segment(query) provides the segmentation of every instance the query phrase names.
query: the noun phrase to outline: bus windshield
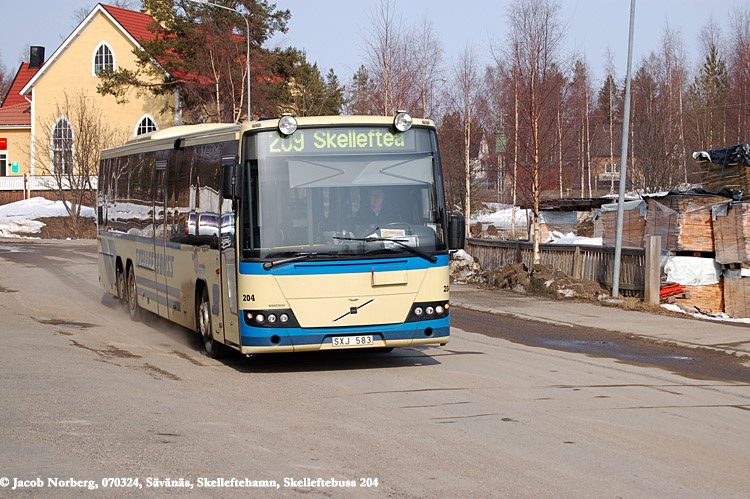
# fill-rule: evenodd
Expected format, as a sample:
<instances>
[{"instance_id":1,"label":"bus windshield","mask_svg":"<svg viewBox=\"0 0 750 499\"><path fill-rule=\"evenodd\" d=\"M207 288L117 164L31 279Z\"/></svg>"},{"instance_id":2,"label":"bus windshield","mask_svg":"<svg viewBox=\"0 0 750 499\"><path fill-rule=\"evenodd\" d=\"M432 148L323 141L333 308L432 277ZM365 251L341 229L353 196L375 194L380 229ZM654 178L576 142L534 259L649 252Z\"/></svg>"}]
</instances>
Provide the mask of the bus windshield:
<instances>
[{"instance_id":1,"label":"bus windshield","mask_svg":"<svg viewBox=\"0 0 750 499\"><path fill-rule=\"evenodd\" d=\"M285 137L276 132L263 132L246 136L244 145L246 170L242 203L242 257L262 259L332 257L426 256L446 249L442 189L437 174L434 141L431 130L415 128L403 133L394 134L387 127L352 127L348 128L311 128L298 130L291 136Z\"/></svg>"}]
</instances>

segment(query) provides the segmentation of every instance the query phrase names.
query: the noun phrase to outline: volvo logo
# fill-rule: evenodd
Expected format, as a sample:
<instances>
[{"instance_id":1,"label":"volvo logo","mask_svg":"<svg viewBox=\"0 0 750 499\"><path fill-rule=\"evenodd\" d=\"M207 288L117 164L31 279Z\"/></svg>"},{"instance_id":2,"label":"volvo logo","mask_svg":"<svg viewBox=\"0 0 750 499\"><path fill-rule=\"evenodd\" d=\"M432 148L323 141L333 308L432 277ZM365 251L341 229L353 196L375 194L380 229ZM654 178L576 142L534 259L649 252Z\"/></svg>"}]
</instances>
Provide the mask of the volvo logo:
<instances>
[{"instance_id":1,"label":"volvo logo","mask_svg":"<svg viewBox=\"0 0 750 499\"><path fill-rule=\"evenodd\" d=\"M350 315L356 315L360 309L366 306L374 301L374 299L370 299L370 300L361 305L357 307L352 306L347 313L333 320L333 322L337 322L346 317ZM350 298L350 301L357 301L355 300L351 300Z\"/></svg>"}]
</instances>

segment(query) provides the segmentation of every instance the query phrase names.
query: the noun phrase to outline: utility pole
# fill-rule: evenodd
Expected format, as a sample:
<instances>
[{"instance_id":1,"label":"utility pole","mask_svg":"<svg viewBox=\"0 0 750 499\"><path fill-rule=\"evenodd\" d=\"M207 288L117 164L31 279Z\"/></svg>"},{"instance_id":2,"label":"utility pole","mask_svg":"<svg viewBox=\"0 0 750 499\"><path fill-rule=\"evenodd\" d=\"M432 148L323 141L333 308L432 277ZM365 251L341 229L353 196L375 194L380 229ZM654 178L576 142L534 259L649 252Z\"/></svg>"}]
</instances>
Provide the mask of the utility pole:
<instances>
[{"instance_id":1,"label":"utility pole","mask_svg":"<svg viewBox=\"0 0 750 499\"><path fill-rule=\"evenodd\" d=\"M631 74L634 28L635 12L635 0L631 0L630 20L628 54L626 83L624 109L622 138L619 189L617 217L616 238L614 261L612 292L613 297L619 297L619 287L621 260L624 207L623 206L625 194L626 175L627 167L628 132L630 117L630 102Z\"/></svg>"}]
</instances>

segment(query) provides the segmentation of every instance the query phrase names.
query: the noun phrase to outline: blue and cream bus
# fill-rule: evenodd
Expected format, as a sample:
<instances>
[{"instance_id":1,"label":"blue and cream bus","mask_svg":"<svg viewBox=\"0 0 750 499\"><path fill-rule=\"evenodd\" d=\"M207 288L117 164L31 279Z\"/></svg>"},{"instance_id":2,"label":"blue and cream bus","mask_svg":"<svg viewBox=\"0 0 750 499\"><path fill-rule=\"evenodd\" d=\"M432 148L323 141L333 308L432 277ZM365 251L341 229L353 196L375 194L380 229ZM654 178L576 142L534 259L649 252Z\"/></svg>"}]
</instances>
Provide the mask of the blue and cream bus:
<instances>
[{"instance_id":1,"label":"blue and cream bus","mask_svg":"<svg viewBox=\"0 0 750 499\"><path fill-rule=\"evenodd\" d=\"M134 138L123 146L102 152L98 196L98 276L105 289L125 302L133 319L148 311L199 332L209 356L222 357L231 347L245 354L353 348L377 348L383 350L409 345L444 344L449 341L449 249L463 245L463 221L447 214L435 128L430 120L412 120L405 112L393 117L321 117L260 120L239 125L207 124L174 127Z\"/></svg>"}]
</instances>

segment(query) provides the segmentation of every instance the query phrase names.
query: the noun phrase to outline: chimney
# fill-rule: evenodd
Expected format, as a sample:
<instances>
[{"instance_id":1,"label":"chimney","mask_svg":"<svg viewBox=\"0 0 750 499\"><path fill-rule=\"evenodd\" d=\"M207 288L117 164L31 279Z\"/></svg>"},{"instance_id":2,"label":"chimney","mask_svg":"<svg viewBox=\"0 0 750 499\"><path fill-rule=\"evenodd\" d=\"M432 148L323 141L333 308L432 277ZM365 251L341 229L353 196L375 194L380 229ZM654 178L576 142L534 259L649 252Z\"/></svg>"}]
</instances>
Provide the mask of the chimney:
<instances>
[{"instance_id":1,"label":"chimney","mask_svg":"<svg viewBox=\"0 0 750 499\"><path fill-rule=\"evenodd\" d=\"M29 68L41 68L44 63L45 52L45 48L41 46L31 46L30 49Z\"/></svg>"}]
</instances>

